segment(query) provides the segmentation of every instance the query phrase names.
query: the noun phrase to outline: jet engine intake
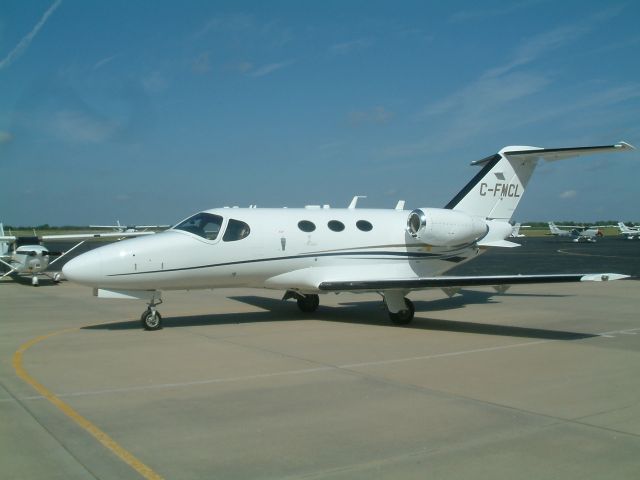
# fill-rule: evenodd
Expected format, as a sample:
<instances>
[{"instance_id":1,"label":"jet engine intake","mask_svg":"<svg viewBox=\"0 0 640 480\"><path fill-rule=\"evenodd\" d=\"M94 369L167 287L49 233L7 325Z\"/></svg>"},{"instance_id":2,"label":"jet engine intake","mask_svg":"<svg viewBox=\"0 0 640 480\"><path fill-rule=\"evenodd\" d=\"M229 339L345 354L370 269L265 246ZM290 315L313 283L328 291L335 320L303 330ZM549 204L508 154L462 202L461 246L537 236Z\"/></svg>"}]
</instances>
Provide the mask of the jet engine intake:
<instances>
[{"instance_id":1,"label":"jet engine intake","mask_svg":"<svg viewBox=\"0 0 640 480\"><path fill-rule=\"evenodd\" d=\"M412 211L409 215L407 221L407 232L414 238L422 243L434 246L450 247L454 246L465 245L479 241L488 233L489 229L487 224L482 218L471 216L462 212L447 209L427 208L420 208Z\"/></svg>"}]
</instances>

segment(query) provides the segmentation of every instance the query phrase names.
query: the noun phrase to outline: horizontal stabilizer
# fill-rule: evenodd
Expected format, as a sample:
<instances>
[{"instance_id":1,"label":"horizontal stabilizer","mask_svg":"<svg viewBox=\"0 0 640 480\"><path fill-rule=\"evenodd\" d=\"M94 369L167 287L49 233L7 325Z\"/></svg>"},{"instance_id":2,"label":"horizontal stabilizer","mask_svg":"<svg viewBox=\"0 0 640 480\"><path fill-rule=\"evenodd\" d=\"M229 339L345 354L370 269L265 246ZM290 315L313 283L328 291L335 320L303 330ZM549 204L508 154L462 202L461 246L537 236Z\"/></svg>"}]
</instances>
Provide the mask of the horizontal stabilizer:
<instances>
[{"instance_id":1,"label":"horizontal stabilizer","mask_svg":"<svg viewBox=\"0 0 640 480\"><path fill-rule=\"evenodd\" d=\"M406 279L370 280L348 281L339 281L335 282L325 281L319 284L319 291L358 291L365 290L374 291L400 289L405 290L432 288L486 286L549 283L559 283L589 281L610 281L628 278L628 275L612 273L598 273L596 274L563 274L541 275L510 275L488 276L448 276Z\"/></svg>"},{"instance_id":2,"label":"horizontal stabilizer","mask_svg":"<svg viewBox=\"0 0 640 480\"><path fill-rule=\"evenodd\" d=\"M547 161L554 161L592 154L600 153L615 152L630 150L634 150L635 147L626 142L622 141L616 144L601 146L573 147L563 148L549 148L551 149L540 148L520 149L520 147L508 147L502 150L503 154L510 158L526 160L527 159L543 159Z\"/></svg>"}]
</instances>

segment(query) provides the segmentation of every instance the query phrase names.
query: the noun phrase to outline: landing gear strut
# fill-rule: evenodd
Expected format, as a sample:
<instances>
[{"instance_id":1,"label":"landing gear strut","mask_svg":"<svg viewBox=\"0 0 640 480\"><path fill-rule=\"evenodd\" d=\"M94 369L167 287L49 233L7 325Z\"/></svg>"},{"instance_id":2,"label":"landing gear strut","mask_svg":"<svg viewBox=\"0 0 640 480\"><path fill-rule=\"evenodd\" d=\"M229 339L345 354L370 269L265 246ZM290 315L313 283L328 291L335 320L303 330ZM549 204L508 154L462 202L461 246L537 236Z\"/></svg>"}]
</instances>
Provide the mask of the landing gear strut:
<instances>
[{"instance_id":1,"label":"landing gear strut","mask_svg":"<svg viewBox=\"0 0 640 480\"><path fill-rule=\"evenodd\" d=\"M415 308L412 301L407 298L404 298L406 309L401 310L396 313L389 312L389 316L392 322L396 325L405 325L409 324L413 320L415 312Z\"/></svg>"},{"instance_id":2,"label":"landing gear strut","mask_svg":"<svg viewBox=\"0 0 640 480\"><path fill-rule=\"evenodd\" d=\"M154 296L150 301L146 310L142 314L140 318L142 325L144 329L149 331L158 330L162 328L162 318L160 314L155 307L163 302L161 298L156 302Z\"/></svg>"},{"instance_id":3,"label":"landing gear strut","mask_svg":"<svg viewBox=\"0 0 640 480\"><path fill-rule=\"evenodd\" d=\"M299 309L303 312L307 313L311 313L316 311L319 305L319 296L316 294L302 294L297 292L291 291L287 291L282 299L285 300L292 298L295 298Z\"/></svg>"},{"instance_id":4,"label":"landing gear strut","mask_svg":"<svg viewBox=\"0 0 640 480\"><path fill-rule=\"evenodd\" d=\"M384 301L388 311L391 321L396 325L405 325L410 323L414 319L415 308L412 301L405 297L404 296L404 292L392 291L383 292Z\"/></svg>"}]
</instances>

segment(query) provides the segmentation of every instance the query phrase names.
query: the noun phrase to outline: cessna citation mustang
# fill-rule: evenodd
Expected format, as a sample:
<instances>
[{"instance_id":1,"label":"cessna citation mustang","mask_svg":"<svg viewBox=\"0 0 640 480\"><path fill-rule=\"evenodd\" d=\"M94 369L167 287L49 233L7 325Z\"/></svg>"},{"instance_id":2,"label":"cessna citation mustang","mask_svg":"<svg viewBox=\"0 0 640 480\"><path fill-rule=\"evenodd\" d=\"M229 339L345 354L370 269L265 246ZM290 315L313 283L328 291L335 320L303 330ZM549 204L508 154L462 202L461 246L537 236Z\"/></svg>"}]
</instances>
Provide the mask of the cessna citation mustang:
<instances>
[{"instance_id":1,"label":"cessna citation mustang","mask_svg":"<svg viewBox=\"0 0 640 480\"><path fill-rule=\"evenodd\" d=\"M393 324L407 324L414 318L414 305L405 295L414 290L439 287L450 293L460 287L486 285L497 287L514 284L617 280L627 276L618 274L509 275L503 276L443 276L448 269L474 258L490 247L515 247L519 245L506 240L512 233L511 218L539 160L554 161L588 154L626 151L635 148L625 142L607 146L548 149L518 146L505 147L499 153L472 163L483 168L444 208L418 208L411 211L402 210L402 201L392 210L355 209L356 197L347 210L322 207L298 209L214 209L197 213L164 232L147 237L126 240L89 251L68 262L62 270L69 280L92 287L97 297L141 299L149 305L140 318L145 329L152 330L161 328L161 317L156 308L162 301L161 290L205 289L228 287L258 287L285 291L284 299L295 299L302 312L314 312L319 304L319 294L330 292L379 292L383 298Z\"/></svg>"}]
</instances>

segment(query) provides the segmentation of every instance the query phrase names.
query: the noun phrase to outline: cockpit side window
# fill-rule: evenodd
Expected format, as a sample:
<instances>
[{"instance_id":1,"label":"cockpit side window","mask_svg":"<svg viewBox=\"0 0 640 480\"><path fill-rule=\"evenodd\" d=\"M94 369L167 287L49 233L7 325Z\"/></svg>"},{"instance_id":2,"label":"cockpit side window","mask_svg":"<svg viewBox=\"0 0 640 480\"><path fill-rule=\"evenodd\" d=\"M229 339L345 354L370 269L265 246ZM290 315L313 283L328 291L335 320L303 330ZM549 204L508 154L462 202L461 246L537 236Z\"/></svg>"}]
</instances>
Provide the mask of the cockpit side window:
<instances>
[{"instance_id":1,"label":"cockpit side window","mask_svg":"<svg viewBox=\"0 0 640 480\"><path fill-rule=\"evenodd\" d=\"M244 222L234 219L230 219L227 226L225 233L223 237L223 241L228 242L241 240L247 237L250 233L250 229L249 225Z\"/></svg>"},{"instance_id":2,"label":"cockpit side window","mask_svg":"<svg viewBox=\"0 0 640 480\"><path fill-rule=\"evenodd\" d=\"M192 233L208 240L215 240L219 234L221 226L223 222L223 217L209 213L201 212L190 217L174 227L174 229L181 230Z\"/></svg>"}]
</instances>

